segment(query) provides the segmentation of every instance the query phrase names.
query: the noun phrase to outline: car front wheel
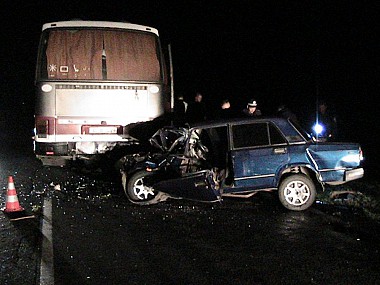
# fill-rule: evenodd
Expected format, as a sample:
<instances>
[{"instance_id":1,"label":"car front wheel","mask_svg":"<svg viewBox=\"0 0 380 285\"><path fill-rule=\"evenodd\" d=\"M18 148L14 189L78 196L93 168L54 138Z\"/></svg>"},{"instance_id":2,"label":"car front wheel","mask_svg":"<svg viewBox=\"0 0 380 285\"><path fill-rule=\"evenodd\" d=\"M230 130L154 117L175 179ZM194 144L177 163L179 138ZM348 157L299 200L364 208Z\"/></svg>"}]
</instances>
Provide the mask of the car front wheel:
<instances>
[{"instance_id":1,"label":"car front wheel","mask_svg":"<svg viewBox=\"0 0 380 285\"><path fill-rule=\"evenodd\" d=\"M310 178L305 175L300 174L296 174L288 177L283 180L280 185L278 190L279 192L279 199L283 206L290 210L299 211L305 210L311 206L314 202L316 198L316 188L313 182Z\"/></svg>"},{"instance_id":2,"label":"car front wheel","mask_svg":"<svg viewBox=\"0 0 380 285\"><path fill-rule=\"evenodd\" d=\"M144 205L148 205L157 203L165 200L169 197L163 193L157 191L151 186L154 179L154 172L150 172L142 170L133 174L131 177L127 178L125 173L122 174L122 178L123 188L125 193L127 197L132 203Z\"/></svg>"}]
</instances>

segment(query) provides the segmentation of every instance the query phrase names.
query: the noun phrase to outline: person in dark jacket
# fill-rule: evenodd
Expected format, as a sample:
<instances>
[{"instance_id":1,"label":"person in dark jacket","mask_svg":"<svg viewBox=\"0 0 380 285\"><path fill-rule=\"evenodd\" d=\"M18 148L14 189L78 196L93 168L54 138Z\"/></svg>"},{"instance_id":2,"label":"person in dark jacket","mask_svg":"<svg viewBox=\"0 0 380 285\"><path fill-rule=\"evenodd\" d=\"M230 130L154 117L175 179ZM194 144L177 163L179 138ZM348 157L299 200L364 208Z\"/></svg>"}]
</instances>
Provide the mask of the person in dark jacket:
<instances>
[{"instance_id":1,"label":"person in dark jacket","mask_svg":"<svg viewBox=\"0 0 380 285\"><path fill-rule=\"evenodd\" d=\"M283 104L282 104L278 107L277 112L278 116L288 119L295 123L299 124L299 122L296 115L290 110L290 108Z\"/></svg>"},{"instance_id":2,"label":"person in dark jacket","mask_svg":"<svg viewBox=\"0 0 380 285\"><path fill-rule=\"evenodd\" d=\"M318 110L316 116L312 118L311 123L314 133L318 133L319 140L325 140L332 141L337 140L338 136L338 132L337 117L330 109L326 101L321 100L318 105ZM319 127L319 130L316 128Z\"/></svg>"},{"instance_id":3,"label":"person in dark jacket","mask_svg":"<svg viewBox=\"0 0 380 285\"><path fill-rule=\"evenodd\" d=\"M174 125L181 126L183 126L185 123L185 117L187 108L187 104L184 100L183 96L181 95L177 97L174 102L173 115L173 119Z\"/></svg>"},{"instance_id":4,"label":"person in dark jacket","mask_svg":"<svg viewBox=\"0 0 380 285\"><path fill-rule=\"evenodd\" d=\"M197 92L194 98L194 102L189 103L186 114L187 122L190 123L196 122L205 121L207 117L206 114L206 108L205 103L202 101L203 99L202 93Z\"/></svg>"},{"instance_id":5,"label":"person in dark jacket","mask_svg":"<svg viewBox=\"0 0 380 285\"><path fill-rule=\"evenodd\" d=\"M232 107L231 108L231 104L229 100L230 99L224 99L221 101L220 110L219 108L218 118L221 119L227 119L236 117L236 115Z\"/></svg>"},{"instance_id":6,"label":"person in dark jacket","mask_svg":"<svg viewBox=\"0 0 380 285\"><path fill-rule=\"evenodd\" d=\"M257 108L257 102L253 99L251 99L248 103L246 108L242 110L243 115L248 116L246 117L250 117L261 116L262 115L261 111Z\"/></svg>"}]
</instances>

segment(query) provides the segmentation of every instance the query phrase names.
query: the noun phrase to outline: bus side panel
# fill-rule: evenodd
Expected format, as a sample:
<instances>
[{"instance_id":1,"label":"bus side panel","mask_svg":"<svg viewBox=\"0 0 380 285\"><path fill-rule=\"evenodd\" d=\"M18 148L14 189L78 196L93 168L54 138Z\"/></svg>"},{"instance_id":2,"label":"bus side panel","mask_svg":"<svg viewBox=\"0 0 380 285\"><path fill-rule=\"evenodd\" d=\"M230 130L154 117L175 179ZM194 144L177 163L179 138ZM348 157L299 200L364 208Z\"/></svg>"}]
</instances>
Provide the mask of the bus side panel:
<instances>
[{"instance_id":1,"label":"bus side panel","mask_svg":"<svg viewBox=\"0 0 380 285\"><path fill-rule=\"evenodd\" d=\"M106 123L126 125L134 122L143 121L147 121L151 117L155 117L155 114L148 114L148 97L147 90L69 90L61 89L56 91L57 104L56 115L59 117L78 117L109 118L113 121Z\"/></svg>"}]
</instances>

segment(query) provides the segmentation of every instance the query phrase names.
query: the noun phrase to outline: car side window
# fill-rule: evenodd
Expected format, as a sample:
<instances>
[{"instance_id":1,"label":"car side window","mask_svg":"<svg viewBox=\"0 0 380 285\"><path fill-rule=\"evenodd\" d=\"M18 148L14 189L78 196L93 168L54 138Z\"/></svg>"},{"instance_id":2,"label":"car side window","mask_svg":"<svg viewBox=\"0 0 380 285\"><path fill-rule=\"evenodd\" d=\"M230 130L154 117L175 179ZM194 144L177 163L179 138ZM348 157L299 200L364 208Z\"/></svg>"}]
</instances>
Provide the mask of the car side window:
<instances>
[{"instance_id":1,"label":"car side window","mask_svg":"<svg viewBox=\"0 0 380 285\"><path fill-rule=\"evenodd\" d=\"M251 124L236 125L232 126L233 140L234 148L250 147L259 146L263 146L279 144L283 144L288 143L281 133L276 127L271 124L265 123L255 123Z\"/></svg>"},{"instance_id":2,"label":"car side window","mask_svg":"<svg viewBox=\"0 0 380 285\"><path fill-rule=\"evenodd\" d=\"M254 123L250 124L234 125L232 127L233 140L233 144L234 148L239 148L257 146L269 145L270 141L269 140L267 123Z\"/></svg>"},{"instance_id":3,"label":"car side window","mask_svg":"<svg viewBox=\"0 0 380 285\"><path fill-rule=\"evenodd\" d=\"M278 144L282 144L287 143L286 139L284 138L282 134L276 127L271 124L269 124L270 139L270 143L271 145Z\"/></svg>"}]
</instances>

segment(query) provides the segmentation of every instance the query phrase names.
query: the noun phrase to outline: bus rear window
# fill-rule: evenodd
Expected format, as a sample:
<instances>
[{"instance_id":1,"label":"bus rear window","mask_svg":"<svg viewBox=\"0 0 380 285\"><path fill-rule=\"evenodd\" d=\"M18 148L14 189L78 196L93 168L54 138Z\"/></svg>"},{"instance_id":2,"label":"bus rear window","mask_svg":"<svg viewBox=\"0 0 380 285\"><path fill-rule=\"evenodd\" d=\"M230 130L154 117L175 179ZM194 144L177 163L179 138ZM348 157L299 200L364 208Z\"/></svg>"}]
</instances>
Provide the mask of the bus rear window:
<instances>
[{"instance_id":1,"label":"bus rear window","mask_svg":"<svg viewBox=\"0 0 380 285\"><path fill-rule=\"evenodd\" d=\"M44 43L42 50L39 69L40 79L55 80L105 80L128 81L147 81L156 82L160 81L161 76L160 69L160 56L158 53L156 36L148 33L117 30L84 29L68 30L57 29L44 33L42 43Z\"/></svg>"}]
</instances>

